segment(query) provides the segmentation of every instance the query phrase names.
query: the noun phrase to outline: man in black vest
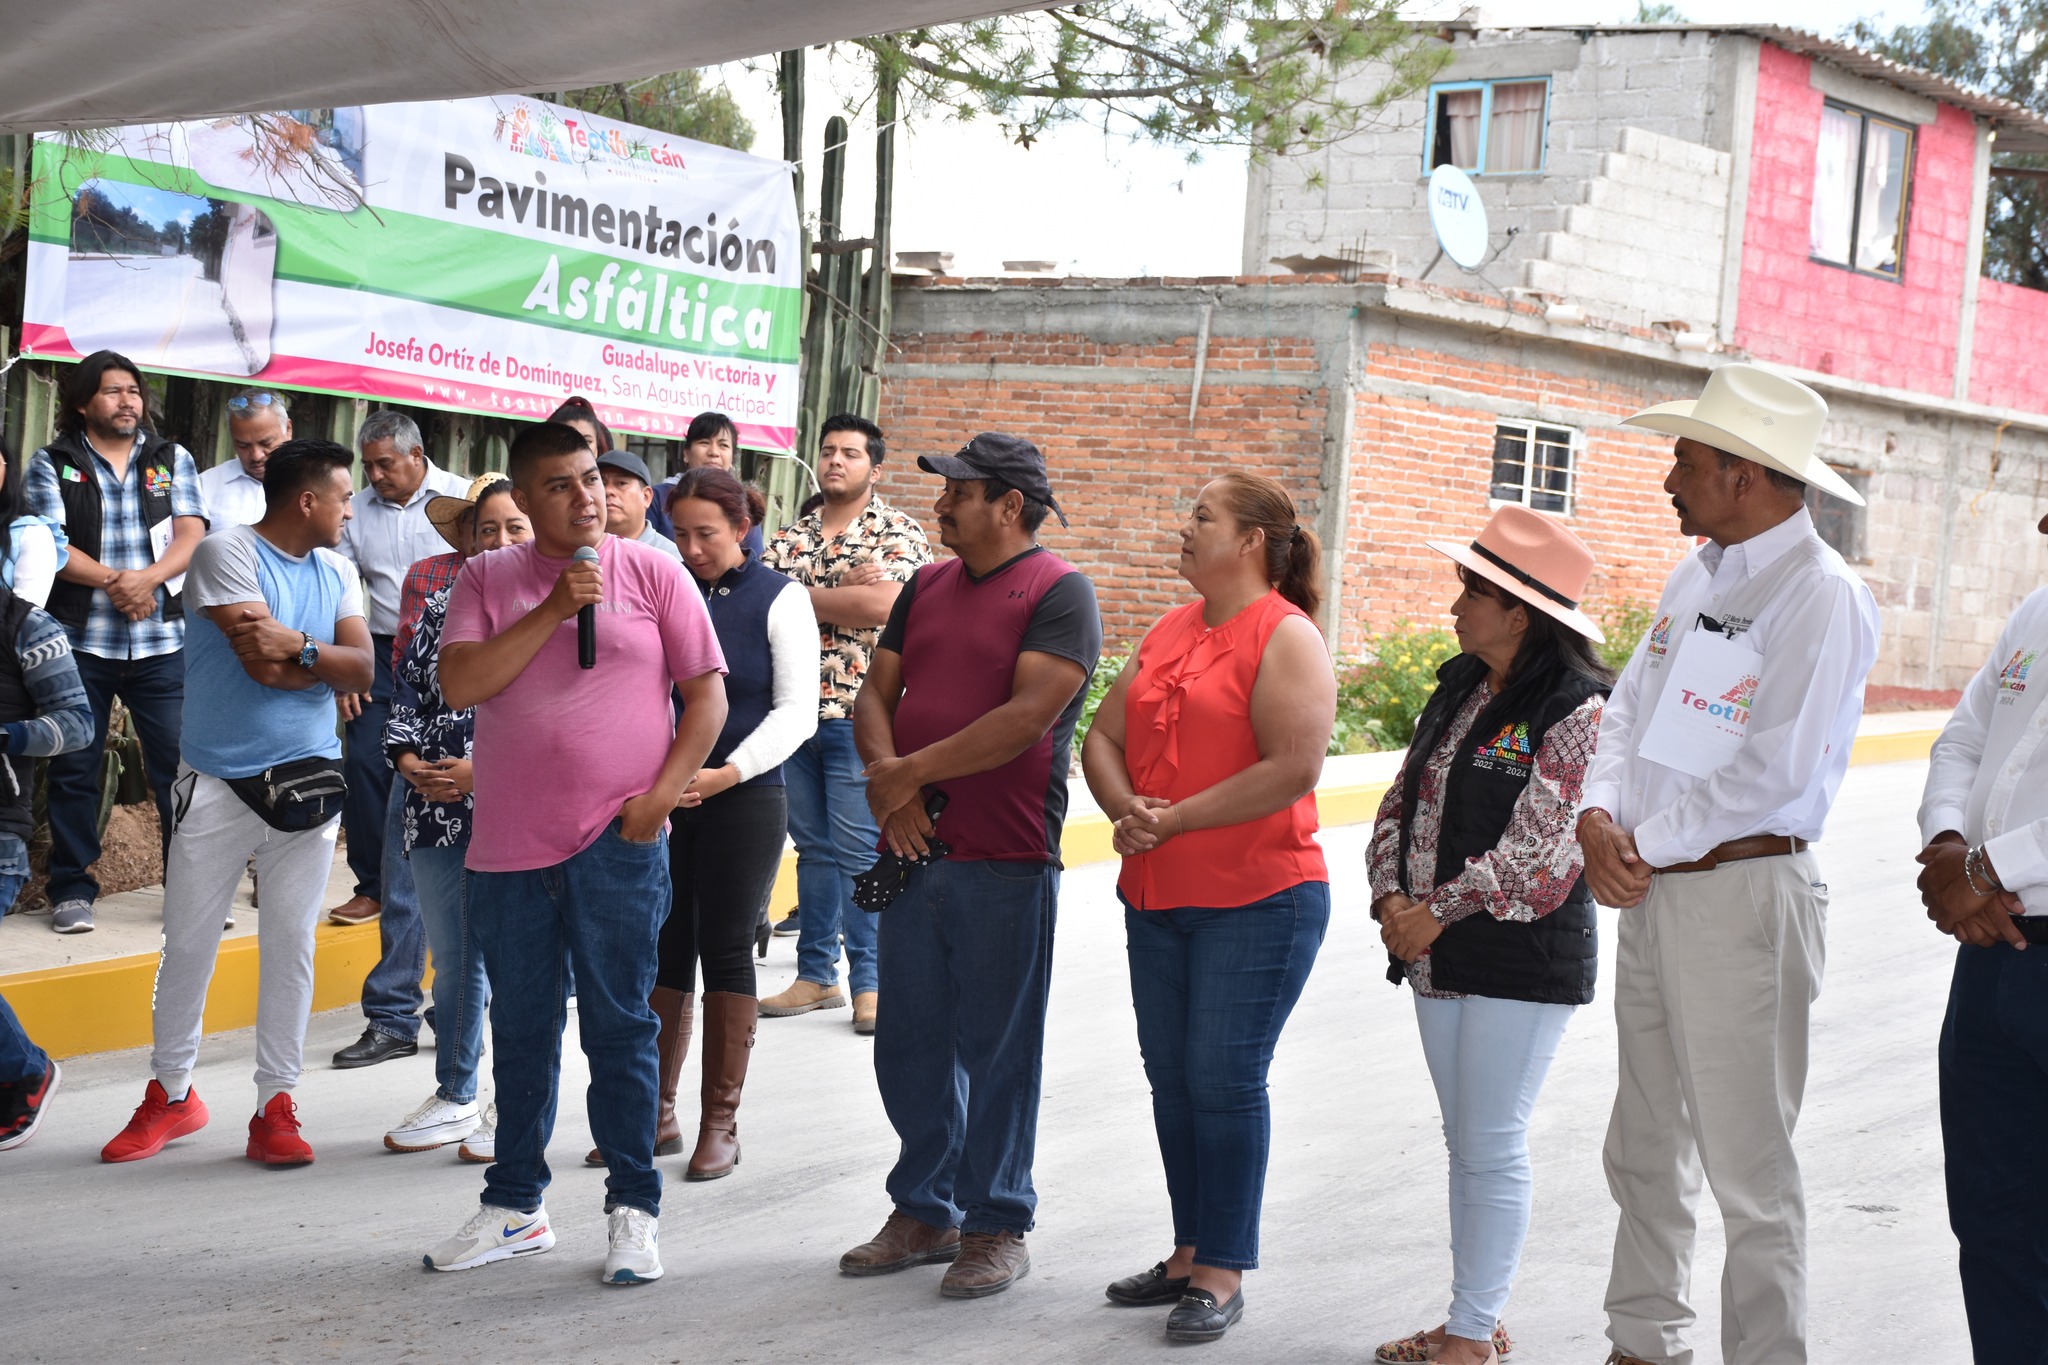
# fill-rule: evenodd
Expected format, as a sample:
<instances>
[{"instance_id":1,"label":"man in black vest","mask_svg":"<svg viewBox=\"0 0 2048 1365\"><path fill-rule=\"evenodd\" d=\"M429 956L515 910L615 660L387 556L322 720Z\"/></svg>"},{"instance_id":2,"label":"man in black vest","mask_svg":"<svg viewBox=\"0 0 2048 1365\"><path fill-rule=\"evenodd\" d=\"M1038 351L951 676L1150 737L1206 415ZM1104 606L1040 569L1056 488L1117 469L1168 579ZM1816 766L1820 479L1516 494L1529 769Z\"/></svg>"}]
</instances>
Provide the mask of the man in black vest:
<instances>
[{"instance_id":1,"label":"man in black vest","mask_svg":"<svg viewBox=\"0 0 2048 1365\"><path fill-rule=\"evenodd\" d=\"M99 779L112 701L118 695L134 719L167 850L171 823L170 788L179 763L183 681L182 574L206 527L194 463L183 447L144 430L150 398L140 369L112 350L88 355L66 378L58 437L33 456L24 481L29 511L63 522L71 547L48 602L48 610L67 630L94 718L94 743L51 759L48 768L48 810L52 836L48 891L55 931L69 933L91 931L98 884L86 871L100 856Z\"/></svg>"}]
</instances>

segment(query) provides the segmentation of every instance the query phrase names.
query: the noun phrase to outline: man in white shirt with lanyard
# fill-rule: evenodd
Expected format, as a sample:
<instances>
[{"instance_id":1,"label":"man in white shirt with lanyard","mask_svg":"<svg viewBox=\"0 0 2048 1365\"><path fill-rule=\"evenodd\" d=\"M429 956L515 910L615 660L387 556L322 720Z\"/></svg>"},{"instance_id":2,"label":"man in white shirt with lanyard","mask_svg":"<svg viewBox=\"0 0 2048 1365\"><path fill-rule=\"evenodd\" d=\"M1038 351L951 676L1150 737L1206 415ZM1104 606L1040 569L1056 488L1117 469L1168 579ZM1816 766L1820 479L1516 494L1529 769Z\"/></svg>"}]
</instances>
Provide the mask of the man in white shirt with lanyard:
<instances>
[{"instance_id":1,"label":"man in white shirt with lanyard","mask_svg":"<svg viewBox=\"0 0 2048 1365\"><path fill-rule=\"evenodd\" d=\"M1950 1224L1959 1244L1962 1288L1976 1362L2048 1360L2048 1175L2043 1174L2039 1135L2048 1129L2048 705L2048 587L2028 595L2013 615L1934 746L1919 822L1925 840L1919 889L1935 927L1961 941L1938 1053Z\"/></svg>"},{"instance_id":2,"label":"man in white shirt with lanyard","mask_svg":"<svg viewBox=\"0 0 2048 1365\"><path fill-rule=\"evenodd\" d=\"M1827 405L1812 389L1753 365L1730 364L1713 371L1699 400L1660 404L1623 423L1679 437L1666 484L1683 533L1708 539L1670 574L1654 621L1607 702L1578 825L1587 882L1600 903L1620 908L1615 989L1621 1072L1603 1158L1620 1214L1606 1304L1613 1365L1692 1365L1687 1333L1696 1316L1686 1299L1703 1169L1726 1225L1721 1354L1730 1365L1788 1365L1806 1360L1805 1206L1792 1140L1807 1072L1808 1012L1822 981L1827 891L1808 845L1818 837L1846 769L1880 632L1872 594L1818 536L1804 504L1807 484L1860 505L1862 499L1814 453Z\"/></svg>"}]
</instances>

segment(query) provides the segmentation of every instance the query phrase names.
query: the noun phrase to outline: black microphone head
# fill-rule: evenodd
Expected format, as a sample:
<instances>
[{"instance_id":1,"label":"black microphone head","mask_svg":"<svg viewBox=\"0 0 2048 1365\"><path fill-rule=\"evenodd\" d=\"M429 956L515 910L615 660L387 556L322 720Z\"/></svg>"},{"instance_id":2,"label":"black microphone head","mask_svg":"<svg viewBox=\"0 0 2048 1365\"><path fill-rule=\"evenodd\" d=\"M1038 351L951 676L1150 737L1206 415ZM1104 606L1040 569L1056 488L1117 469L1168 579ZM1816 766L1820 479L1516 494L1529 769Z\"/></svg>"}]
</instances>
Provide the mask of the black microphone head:
<instances>
[{"instance_id":1,"label":"black microphone head","mask_svg":"<svg viewBox=\"0 0 2048 1365\"><path fill-rule=\"evenodd\" d=\"M597 562L600 558L596 549L587 545L577 547L572 555L572 559L579 561Z\"/></svg>"}]
</instances>

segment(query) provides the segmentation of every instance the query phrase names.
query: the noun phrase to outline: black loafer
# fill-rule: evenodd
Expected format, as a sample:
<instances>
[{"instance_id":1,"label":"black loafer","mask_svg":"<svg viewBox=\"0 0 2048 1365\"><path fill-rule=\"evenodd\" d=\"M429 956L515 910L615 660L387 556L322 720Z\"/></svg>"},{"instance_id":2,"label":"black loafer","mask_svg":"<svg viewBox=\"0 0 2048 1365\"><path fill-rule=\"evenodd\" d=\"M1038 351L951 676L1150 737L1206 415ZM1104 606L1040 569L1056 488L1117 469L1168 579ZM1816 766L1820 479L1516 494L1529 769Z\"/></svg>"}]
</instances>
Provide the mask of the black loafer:
<instances>
[{"instance_id":1,"label":"black loafer","mask_svg":"<svg viewBox=\"0 0 2048 1365\"><path fill-rule=\"evenodd\" d=\"M1189 1281L1188 1277L1167 1277L1165 1262L1160 1262L1148 1271L1121 1279L1107 1286L1105 1293L1110 1300L1122 1306L1149 1307L1177 1302L1186 1291Z\"/></svg>"},{"instance_id":2,"label":"black loafer","mask_svg":"<svg viewBox=\"0 0 2048 1365\"><path fill-rule=\"evenodd\" d=\"M1172 1341L1201 1342L1219 1339L1243 1316L1244 1300L1242 1288L1220 1305L1210 1290L1190 1289L1183 1294L1166 1321L1166 1338Z\"/></svg>"},{"instance_id":3,"label":"black loafer","mask_svg":"<svg viewBox=\"0 0 2048 1365\"><path fill-rule=\"evenodd\" d=\"M368 1027L356 1042L333 1054L332 1063L336 1069L350 1069L368 1066L396 1057L417 1055L418 1042L400 1039Z\"/></svg>"}]
</instances>

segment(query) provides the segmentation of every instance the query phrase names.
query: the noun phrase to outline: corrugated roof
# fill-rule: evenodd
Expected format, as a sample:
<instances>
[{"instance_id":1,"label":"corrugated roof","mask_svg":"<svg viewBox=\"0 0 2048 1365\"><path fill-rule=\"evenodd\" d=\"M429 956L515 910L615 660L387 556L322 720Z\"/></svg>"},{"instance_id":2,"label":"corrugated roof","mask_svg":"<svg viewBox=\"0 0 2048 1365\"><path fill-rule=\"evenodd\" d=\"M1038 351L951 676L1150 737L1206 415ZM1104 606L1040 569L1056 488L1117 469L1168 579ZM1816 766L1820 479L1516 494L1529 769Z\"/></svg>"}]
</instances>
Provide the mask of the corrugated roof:
<instances>
[{"instance_id":1,"label":"corrugated roof","mask_svg":"<svg viewBox=\"0 0 2048 1365\"><path fill-rule=\"evenodd\" d=\"M1739 34L1770 42L1793 52L1819 59L1859 76L1884 82L1911 93L1947 103L1988 121L1997 133L1996 152L2017 155L2048 155L2048 117L2015 102L1981 92L1928 71L1902 64L1847 42L1790 26L1696 23L1511 25L1482 18L1443 25L1455 29L1519 30L1534 32L1611 33L1698 32Z\"/></svg>"}]
</instances>

